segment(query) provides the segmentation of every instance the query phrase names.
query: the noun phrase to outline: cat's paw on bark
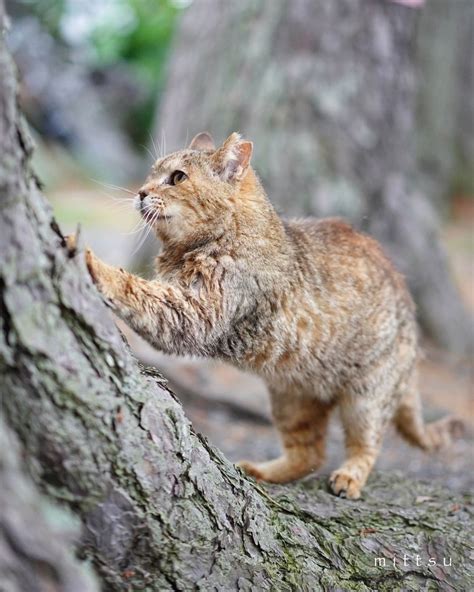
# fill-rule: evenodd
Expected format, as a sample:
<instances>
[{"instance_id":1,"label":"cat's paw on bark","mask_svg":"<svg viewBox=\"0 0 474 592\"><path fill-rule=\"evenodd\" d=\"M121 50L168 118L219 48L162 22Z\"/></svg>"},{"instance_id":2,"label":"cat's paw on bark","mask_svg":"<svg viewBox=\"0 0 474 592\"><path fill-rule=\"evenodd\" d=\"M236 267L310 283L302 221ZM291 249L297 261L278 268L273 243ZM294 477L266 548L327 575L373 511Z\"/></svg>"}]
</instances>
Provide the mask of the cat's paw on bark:
<instances>
[{"instance_id":1,"label":"cat's paw on bark","mask_svg":"<svg viewBox=\"0 0 474 592\"><path fill-rule=\"evenodd\" d=\"M331 474L329 481L330 488L334 494L340 497L356 500L360 498L361 490L364 484L348 471L342 469L338 469Z\"/></svg>"},{"instance_id":2,"label":"cat's paw on bark","mask_svg":"<svg viewBox=\"0 0 474 592\"><path fill-rule=\"evenodd\" d=\"M74 235L68 235L64 236L64 245L66 249L67 253L70 258L74 257L77 252L77 234L72 234Z\"/></svg>"},{"instance_id":3,"label":"cat's paw on bark","mask_svg":"<svg viewBox=\"0 0 474 592\"><path fill-rule=\"evenodd\" d=\"M100 266L101 262L97 259L93 253L90 248L87 248L85 252L85 259L87 268L92 279L96 285L99 284L100 274Z\"/></svg>"},{"instance_id":4,"label":"cat's paw on bark","mask_svg":"<svg viewBox=\"0 0 474 592\"><path fill-rule=\"evenodd\" d=\"M100 263L100 261L96 259L90 248L85 248L85 259L88 270L94 282L96 281L98 276L97 271L97 263ZM69 257L73 257L77 254L78 246L78 238L77 234L73 234L64 236L64 243Z\"/></svg>"}]
</instances>

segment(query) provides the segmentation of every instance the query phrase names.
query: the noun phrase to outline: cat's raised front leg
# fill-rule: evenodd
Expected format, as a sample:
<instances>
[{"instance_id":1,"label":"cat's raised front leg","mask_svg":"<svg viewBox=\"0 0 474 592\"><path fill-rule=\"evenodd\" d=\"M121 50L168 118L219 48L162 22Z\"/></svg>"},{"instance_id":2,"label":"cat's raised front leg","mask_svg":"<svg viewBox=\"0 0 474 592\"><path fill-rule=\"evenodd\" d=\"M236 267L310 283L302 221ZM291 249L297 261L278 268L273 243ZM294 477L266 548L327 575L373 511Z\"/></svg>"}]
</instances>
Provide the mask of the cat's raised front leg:
<instances>
[{"instance_id":1,"label":"cat's raised front leg","mask_svg":"<svg viewBox=\"0 0 474 592\"><path fill-rule=\"evenodd\" d=\"M210 295L203 289L204 296L197 297L194 293L181 287L160 282L156 280L148 281L120 269L110 266L98 259L89 248L86 252L86 262L92 278L103 295L109 300L117 314L135 331L154 346L167 353L174 354L207 355L207 343L211 343L224 328L222 300L220 293L215 291Z\"/></svg>"},{"instance_id":2,"label":"cat's raised front leg","mask_svg":"<svg viewBox=\"0 0 474 592\"><path fill-rule=\"evenodd\" d=\"M260 463L245 460L236 464L246 472L259 480L280 483L292 481L302 477L316 470L323 464L325 456L325 441L328 422L333 405L329 403L324 403L311 396L306 396L293 392L284 392L271 389L272 410L275 424L280 433L283 447L283 454L277 459Z\"/></svg>"}]
</instances>

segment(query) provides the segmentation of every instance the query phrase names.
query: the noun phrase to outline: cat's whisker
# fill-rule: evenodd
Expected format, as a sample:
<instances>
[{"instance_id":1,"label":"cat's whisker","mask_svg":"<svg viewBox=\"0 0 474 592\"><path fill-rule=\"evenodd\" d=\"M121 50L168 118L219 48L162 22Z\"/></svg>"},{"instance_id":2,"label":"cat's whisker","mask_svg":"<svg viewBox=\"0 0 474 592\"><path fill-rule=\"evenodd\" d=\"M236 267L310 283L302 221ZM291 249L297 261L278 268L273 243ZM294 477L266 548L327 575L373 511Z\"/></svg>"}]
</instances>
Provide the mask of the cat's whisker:
<instances>
[{"instance_id":1,"label":"cat's whisker","mask_svg":"<svg viewBox=\"0 0 474 592\"><path fill-rule=\"evenodd\" d=\"M146 150L150 156L152 160L153 164L156 160L156 157L148 147L144 144L140 144L140 146ZM151 138L151 133L150 136Z\"/></svg>"},{"instance_id":2,"label":"cat's whisker","mask_svg":"<svg viewBox=\"0 0 474 592\"><path fill-rule=\"evenodd\" d=\"M138 221L132 229L132 230L123 234L128 235L135 234L137 233L144 229L147 225L147 224L146 220L142 217L140 217ZM145 213L148 213L151 209L152 206L146 206L144 210Z\"/></svg>"},{"instance_id":3,"label":"cat's whisker","mask_svg":"<svg viewBox=\"0 0 474 592\"><path fill-rule=\"evenodd\" d=\"M124 233L125 236L130 236L135 235L135 237L139 237L141 232L142 232L146 229L147 225L145 224L141 226L136 230L134 232Z\"/></svg>"},{"instance_id":4,"label":"cat's whisker","mask_svg":"<svg viewBox=\"0 0 474 592\"><path fill-rule=\"evenodd\" d=\"M107 203L106 205L107 209L112 211L114 213L124 213L128 211L130 212L134 210L133 203L133 199L129 198L124 199L113 199L113 203ZM111 199L111 196L106 196Z\"/></svg>"},{"instance_id":5,"label":"cat's whisker","mask_svg":"<svg viewBox=\"0 0 474 592\"><path fill-rule=\"evenodd\" d=\"M110 208L115 212L123 212L130 211L134 210L133 205L134 204L128 203L122 203L118 204L113 204L109 205L109 209Z\"/></svg>"},{"instance_id":6,"label":"cat's whisker","mask_svg":"<svg viewBox=\"0 0 474 592\"><path fill-rule=\"evenodd\" d=\"M133 203L133 197L117 197L103 191L99 192L104 196L116 203L119 204L127 203L129 204Z\"/></svg>"},{"instance_id":7,"label":"cat's whisker","mask_svg":"<svg viewBox=\"0 0 474 592\"><path fill-rule=\"evenodd\" d=\"M123 191L131 195L136 195L138 191L134 191L124 187L113 185L106 185L106 187L108 187L111 189L122 191Z\"/></svg>"},{"instance_id":8,"label":"cat's whisker","mask_svg":"<svg viewBox=\"0 0 474 592\"><path fill-rule=\"evenodd\" d=\"M152 218L148 224L149 224L149 228L148 228L147 232L145 232L143 237L139 240L138 244L132 253L132 257L136 254L143 245L148 237L153 228L154 223L155 223L158 218L159 214L159 211L157 210Z\"/></svg>"},{"instance_id":9,"label":"cat's whisker","mask_svg":"<svg viewBox=\"0 0 474 592\"><path fill-rule=\"evenodd\" d=\"M134 234L138 234L139 233L146 228L147 224L144 220L140 220L131 231L123 233L123 235L129 236Z\"/></svg>"},{"instance_id":10,"label":"cat's whisker","mask_svg":"<svg viewBox=\"0 0 474 592\"><path fill-rule=\"evenodd\" d=\"M106 183L104 183L96 179L90 178L88 178L92 181L97 184L102 186L103 187L114 190L118 190L126 192L132 195L136 195L137 192L124 187L112 184Z\"/></svg>"},{"instance_id":11,"label":"cat's whisker","mask_svg":"<svg viewBox=\"0 0 474 592\"><path fill-rule=\"evenodd\" d=\"M141 217L140 219L133 229L125 234L127 235L136 234L140 232L147 227L149 223L143 218ZM143 210L146 214L150 212L152 208L150 208Z\"/></svg>"},{"instance_id":12,"label":"cat's whisker","mask_svg":"<svg viewBox=\"0 0 474 592\"><path fill-rule=\"evenodd\" d=\"M154 139L151 133L149 131L149 134L152 144L155 154L155 156L154 160L156 160L160 158Z\"/></svg>"},{"instance_id":13,"label":"cat's whisker","mask_svg":"<svg viewBox=\"0 0 474 592\"><path fill-rule=\"evenodd\" d=\"M117 203L112 205L120 205L125 203L130 204L134 203L133 202L133 198L129 197L125 198L117 198L108 194L104 193L101 194L115 202Z\"/></svg>"}]
</instances>

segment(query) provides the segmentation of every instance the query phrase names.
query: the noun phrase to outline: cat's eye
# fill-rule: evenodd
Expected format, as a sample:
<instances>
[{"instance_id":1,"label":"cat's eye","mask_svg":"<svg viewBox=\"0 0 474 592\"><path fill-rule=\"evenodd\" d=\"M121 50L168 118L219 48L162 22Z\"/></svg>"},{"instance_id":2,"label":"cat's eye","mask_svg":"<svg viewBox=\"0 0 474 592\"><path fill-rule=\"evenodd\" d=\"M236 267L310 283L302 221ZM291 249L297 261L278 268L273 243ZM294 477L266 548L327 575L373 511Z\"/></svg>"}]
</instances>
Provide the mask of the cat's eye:
<instances>
[{"instance_id":1,"label":"cat's eye","mask_svg":"<svg viewBox=\"0 0 474 592\"><path fill-rule=\"evenodd\" d=\"M187 179L187 176L183 171L177 170L170 175L169 180L169 184L172 185L177 185L181 183Z\"/></svg>"}]
</instances>

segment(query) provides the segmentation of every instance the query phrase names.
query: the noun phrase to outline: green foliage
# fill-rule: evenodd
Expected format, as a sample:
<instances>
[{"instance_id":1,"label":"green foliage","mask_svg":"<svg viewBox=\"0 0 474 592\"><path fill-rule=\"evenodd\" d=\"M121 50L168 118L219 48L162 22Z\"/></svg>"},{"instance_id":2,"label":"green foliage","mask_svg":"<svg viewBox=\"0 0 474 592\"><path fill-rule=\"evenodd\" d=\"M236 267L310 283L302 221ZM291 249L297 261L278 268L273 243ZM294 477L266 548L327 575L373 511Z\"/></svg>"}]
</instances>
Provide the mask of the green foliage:
<instances>
[{"instance_id":1,"label":"green foliage","mask_svg":"<svg viewBox=\"0 0 474 592\"><path fill-rule=\"evenodd\" d=\"M144 98L142 102L131 110L125 122L130 134L137 143L148 143L149 139L147 135L152 123L157 98L160 94L164 85L167 57L178 16L184 5L170 0L117 0L115 3L117 11L116 17L108 22L103 22L92 32L90 40L95 50L97 65L106 66L118 63L125 63L133 72Z\"/></svg>"},{"instance_id":2,"label":"green foliage","mask_svg":"<svg viewBox=\"0 0 474 592\"><path fill-rule=\"evenodd\" d=\"M190 2L185 0L103 0L93 5L87 0L15 0L13 13L17 16L28 14L38 19L43 27L60 43L70 44L81 47L92 71L122 65L127 67L138 87L140 99L138 103L124 109L120 114L131 137L138 144L149 143L148 131L151 127L157 99L164 85L168 52L179 15Z\"/></svg>"},{"instance_id":3,"label":"green foliage","mask_svg":"<svg viewBox=\"0 0 474 592\"><path fill-rule=\"evenodd\" d=\"M175 26L176 18L180 10L176 2L169 0L117 0L115 4L116 16L109 21L100 23L92 32L90 40L95 49L98 64L105 65L121 61L126 62L133 67L143 83L152 85L156 84L157 74L162 70Z\"/></svg>"}]
</instances>

